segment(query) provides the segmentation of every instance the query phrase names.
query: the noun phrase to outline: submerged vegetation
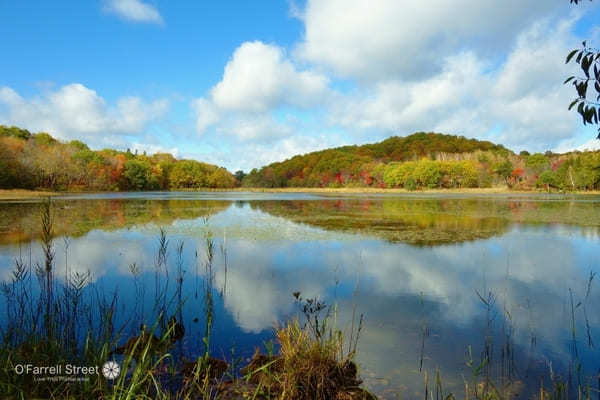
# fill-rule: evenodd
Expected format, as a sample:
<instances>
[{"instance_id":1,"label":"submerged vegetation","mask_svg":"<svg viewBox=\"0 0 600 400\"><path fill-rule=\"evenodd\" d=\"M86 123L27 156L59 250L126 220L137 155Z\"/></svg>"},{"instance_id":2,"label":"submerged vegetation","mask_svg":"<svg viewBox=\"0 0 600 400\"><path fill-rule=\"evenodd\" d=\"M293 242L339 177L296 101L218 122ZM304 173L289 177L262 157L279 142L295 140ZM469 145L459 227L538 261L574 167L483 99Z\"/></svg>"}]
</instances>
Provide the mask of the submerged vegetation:
<instances>
[{"instance_id":1,"label":"submerged vegetation","mask_svg":"<svg viewBox=\"0 0 600 400\"><path fill-rule=\"evenodd\" d=\"M255 201L249 202L252 208L299 223L305 224L330 231L369 234L391 241L415 245L433 245L447 243L458 243L471 240L488 238L506 233L516 223L533 225L548 224L572 224L584 227L597 234L600 223L600 208L598 203L581 201L532 201L527 196L520 198L455 198L433 199L412 197L400 199L396 198L366 199L348 197L343 199L321 200L275 201Z\"/></svg>"}]
</instances>

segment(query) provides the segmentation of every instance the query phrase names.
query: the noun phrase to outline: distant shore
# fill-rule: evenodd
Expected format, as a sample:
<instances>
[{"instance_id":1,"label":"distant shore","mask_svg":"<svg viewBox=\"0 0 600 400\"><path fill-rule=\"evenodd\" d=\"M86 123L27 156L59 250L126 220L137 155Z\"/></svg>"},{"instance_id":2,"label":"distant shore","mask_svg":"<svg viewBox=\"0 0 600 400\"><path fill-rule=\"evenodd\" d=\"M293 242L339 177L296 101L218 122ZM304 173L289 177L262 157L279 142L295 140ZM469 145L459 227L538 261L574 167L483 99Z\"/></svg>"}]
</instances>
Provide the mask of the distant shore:
<instances>
[{"instance_id":1,"label":"distant shore","mask_svg":"<svg viewBox=\"0 0 600 400\"><path fill-rule=\"evenodd\" d=\"M359 187L351 188L305 188L299 187L277 188L252 188L239 187L235 188L219 189L212 188L190 189L182 189L176 191L189 192L247 192L270 193L302 193L331 194L471 194L475 195L486 194L547 194L548 192L541 190L534 191L512 190L505 187L481 188L445 189L436 188L411 191L401 188L363 188ZM16 200L38 198L51 197L71 194L100 193L129 193L127 192L63 192L19 189L0 189L0 200ZM600 191L583 191L565 192L551 191L550 194L600 195Z\"/></svg>"},{"instance_id":2,"label":"distant shore","mask_svg":"<svg viewBox=\"0 0 600 400\"><path fill-rule=\"evenodd\" d=\"M0 189L0 200L13 200L33 198L40 198L56 196L66 194L66 192L42 191L35 190L17 189Z\"/></svg>"},{"instance_id":3,"label":"distant shore","mask_svg":"<svg viewBox=\"0 0 600 400\"><path fill-rule=\"evenodd\" d=\"M316 188L289 187L285 188L245 188L223 189L209 189L209 191L229 191L279 193L320 193L325 194L329 193L334 194L338 193L357 194L368 193L379 194L418 194L422 193L431 194L529 194L547 194L546 190L512 190L506 187L478 188L454 188L450 189L438 188L429 189L409 190L402 188L383 188L361 187L335 188ZM600 191L579 191L567 192L551 191L550 194L584 194L599 195Z\"/></svg>"}]
</instances>

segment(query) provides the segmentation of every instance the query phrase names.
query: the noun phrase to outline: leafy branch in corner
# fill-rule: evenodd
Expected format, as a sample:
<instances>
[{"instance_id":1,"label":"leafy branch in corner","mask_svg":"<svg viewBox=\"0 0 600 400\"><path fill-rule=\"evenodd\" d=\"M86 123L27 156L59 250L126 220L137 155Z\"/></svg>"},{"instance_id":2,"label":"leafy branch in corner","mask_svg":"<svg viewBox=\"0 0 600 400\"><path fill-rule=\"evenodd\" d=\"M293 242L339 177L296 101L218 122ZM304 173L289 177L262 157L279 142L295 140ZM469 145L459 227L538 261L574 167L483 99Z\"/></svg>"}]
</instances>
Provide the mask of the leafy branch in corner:
<instances>
[{"instance_id":1,"label":"leafy branch in corner","mask_svg":"<svg viewBox=\"0 0 600 400\"><path fill-rule=\"evenodd\" d=\"M573 60L580 66L581 70L585 76L569 76L563 84L572 83L577 93L577 98L572 101L569 106L569 111L575 107L577 112L581 115L584 125L591 124L599 125L600 115L600 52L598 49L588 46L587 42L583 40L581 49L572 50L568 55L566 59L567 64ZM588 90L591 85L596 92L595 101L593 93L588 99ZM583 0L570 0L570 4L578 4ZM597 138L600 139L600 127Z\"/></svg>"}]
</instances>

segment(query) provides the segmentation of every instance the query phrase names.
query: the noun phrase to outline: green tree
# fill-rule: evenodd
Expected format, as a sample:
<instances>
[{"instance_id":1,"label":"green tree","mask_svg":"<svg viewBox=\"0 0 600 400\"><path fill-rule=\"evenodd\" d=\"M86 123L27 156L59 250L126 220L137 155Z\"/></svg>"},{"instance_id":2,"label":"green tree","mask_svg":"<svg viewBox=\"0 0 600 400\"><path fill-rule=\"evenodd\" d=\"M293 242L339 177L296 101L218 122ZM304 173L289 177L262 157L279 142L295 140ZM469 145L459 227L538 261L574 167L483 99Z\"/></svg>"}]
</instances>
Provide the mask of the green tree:
<instances>
[{"instance_id":1,"label":"green tree","mask_svg":"<svg viewBox=\"0 0 600 400\"><path fill-rule=\"evenodd\" d=\"M457 187L461 188L466 187L473 187L477 186L478 178L478 174L477 169L473 162L467 161L455 161L447 164L447 172L449 175L448 177L452 187Z\"/></svg>"},{"instance_id":2,"label":"green tree","mask_svg":"<svg viewBox=\"0 0 600 400\"><path fill-rule=\"evenodd\" d=\"M538 186L545 186L547 191L549 192L550 191L550 187L554 187L557 186L557 183L555 175L552 170L546 170L541 173L536 182Z\"/></svg>"},{"instance_id":3,"label":"green tree","mask_svg":"<svg viewBox=\"0 0 600 400\"><path fill-rule=\"evenodd\" d=\"M410 177L414 179L413 175L417 162L410 162L398 163L394 162L388 164L385 168L383 174L383 181L387 187L396 187L405 186L406 182Z\"/></svg>"},{"instance_id":4,"label":"green tree","mask_svg":"<svg viewBox=\"0 0 600 400\"><path fill-rule=\"evenodd\" d=\"M407 190L412 191L416 190L417 188L417 184L415 180L412 176L409 176L406 180L404 186Z\"/></svg>"},{"instance_id":5,"label":"green tree","mask_svg":"<svg viewBox=\"0 0 600 400\"><path fill-rule=\"evenodd\" d=\"M240 183L243 181L246 175L243 170L237 170L234 175L236 180Z\"/></svg>"},{"instance_id":6,"label":"green tree","mask_svg":"<svg viewBox=\"0 0 600 400\"><path fill-rule=\"evenodd\" d=\"M172 168L169 177L171 188L199 188L207 186L206 176L206 172L201 163L193 160L182 160L175 163Z\"/></svg>"},{"instance_id":7,"label":"green tree","mask_svg":"<svg viewBox=\"0 0 600 400\"><path fill-rule=\"evenodd\" d=\"M212 188L233 188L236 184L236 180L234 176L229 173L226 169L222 168L216 168L212 173L207 176L207 185Z\"/></svg>"},{"instance_id":8,"label":"green tree","mask_svg":"<svg viewBox=\"0 0 600 400\"><path fill-rule=\"evenodd\" d=\"M151 167L149 163L145 161L141 161L133 159L129 160L125 163L124 177L126 178L128 185L128 189L138 190L142 190L147 189L148 185L148 180L151 169Z\"/></svg>"},{"instance_id":9,"label":"green tree","mask_svg":"<svg viewBox=\"0 0 600 400\"><path fill-rule=\"evenodd\" d=\"M44 132L40 132L33 135L33 140L34 138L35 142L41 145L53 145L57 143L57 140L54 138L49 134Z\"/></svg>"},{"instance_id":10,"label":"green tree","mask_svg":"<svg viewBox=\"0 0 600 400\"><path fill-rule=\"evenodd\" d=\"M90 150L88 146L84 143L78 140L73 140L69 142L69 145L75 148L80 151L89 150Z\"/></svg>"},{"instance_id":11,"label":"green tree","mask_svg":"<svg viewBox=\"0 0 600 400\"><path fill-rule=\"evenodd\" d=\"M545 155L540 153L536 153L531 155L526 158L525 163L526 167L531 169L537 174L539 174L543 171L549 167L549 158Z\"/></svg>"},{"instance_id":12,"label":"green tree","mask_svg":"<svg viewBox=\"0 0 600 400\"><path fill-rule=\"evenodd\" d=\"M14 126L9 127L2 125L0 125L0 136L14 137L17 138L26 140L30 139L31 135L31 134L28 130L19 128Z\"/></svg>"},{"instance_id":13,"label":"green tree","mask_svg":"<svg viewBox=\"0 0 600 400\"><path fill-rule=\"evenodd\" d=\"M7 161L7 157L3 154L4 152L2 148L0 148L0 188L10 188L12 183L11 175L9 171L9 166Z\"/></svg>"},{"instance_id":14,"label":"green tree","mask_svg":"<svg viewBox=\"0 0 600 400\"><path fill-rule=\"evenodd\" d=\"M513 164L509 160L505 160L503 161L497 162L492 165L492 171L500 177L503 178L506 183L509 184L509 179L514 168Z\"/></svg>"},{"instance_id":15,"label":"green tree","mask_svg":"<svg viewBox=\"0 0 600 400\"><path fill-rule=\"evenodd\" d=\"M413 172L413 176L417 183L424 187L430 188L434 188L439 186L440 181L441 177L441 172L440 163L430 160L423 159L423 160L418 161Z\"/></svg>"}]
</instances>

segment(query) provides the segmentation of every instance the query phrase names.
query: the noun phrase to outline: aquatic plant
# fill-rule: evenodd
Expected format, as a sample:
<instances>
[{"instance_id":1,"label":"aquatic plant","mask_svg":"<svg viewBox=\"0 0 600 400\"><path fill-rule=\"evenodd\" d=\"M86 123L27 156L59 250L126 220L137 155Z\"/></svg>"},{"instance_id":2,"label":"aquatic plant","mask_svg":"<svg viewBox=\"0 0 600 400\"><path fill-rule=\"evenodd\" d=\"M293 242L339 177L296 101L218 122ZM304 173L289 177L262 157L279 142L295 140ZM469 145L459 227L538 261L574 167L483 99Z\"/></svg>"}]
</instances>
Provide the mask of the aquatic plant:
<instances>
[{"instance_id":1,"label":"aquatic plant","mask_svg":"<svg viewBox=\"0 0 600 400\"><path fill-rule=\"evenodd\" d=\"M356 366L352 360L355 353L362 321L358 326L354 342L344 356L342 333L329 324L330 310L325 318L318 317L326 304L307 299L303 311L312 327L301 328L297 320L288 322L276 332L278 354L270 346L270 357L280 359L285 367L275 376L279 386L286 391L266 392L250 382L250 376L256 375L256 359L247 366L248 375L243 379L238 378L232 349L232 365L211 355L211 333L214 320L215 240L205 218L203 297L205 309L201 356L192 361L186 359L181 341L187 333L183 321L182 308L186 300L182 290L185 273L183 240L177 243L175 253L175 287L169 290L169 240L164 229L160 230L154 268L153 307L149 316L143 306L146 289L140 278L143 268L135 262L128 266L136 289L130 316L118 315L123 310L118 292L108 294L92 282L91 273L72 272L65 257L65 280L60 282L55 279L52 206L49 200L41 206L44 264L34 269L38 279L36 286L32 276L33 264L18 257L10 280L1 284L2 293L6 298L6 319L0 327L0 397L91 398L129 399L134 398L177 399L201 398L205 399L232 398L238 393L252 391L255 398L303 398L327 399L343 386L346 393L361 393ZM37 380L32 375L15 373L17 365L76 365L99 366L110 360L118 360L122 371L113 382L96 373L88 375L80 382L59 379ZM220 250L225 270L227 266L227 247L224 239ZM140 329L128 338L128 327L137 325ZM226 282L218 292L226 296ZM258 370L266 370L262 364ZM65 247L68 252L68 238Z\"/></svg>"}]
</instances>

